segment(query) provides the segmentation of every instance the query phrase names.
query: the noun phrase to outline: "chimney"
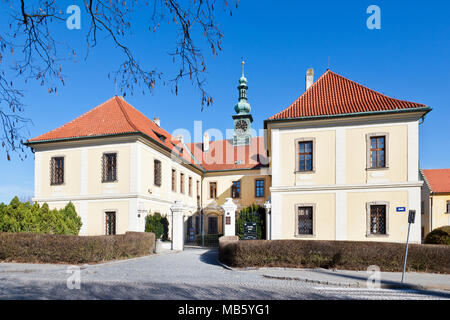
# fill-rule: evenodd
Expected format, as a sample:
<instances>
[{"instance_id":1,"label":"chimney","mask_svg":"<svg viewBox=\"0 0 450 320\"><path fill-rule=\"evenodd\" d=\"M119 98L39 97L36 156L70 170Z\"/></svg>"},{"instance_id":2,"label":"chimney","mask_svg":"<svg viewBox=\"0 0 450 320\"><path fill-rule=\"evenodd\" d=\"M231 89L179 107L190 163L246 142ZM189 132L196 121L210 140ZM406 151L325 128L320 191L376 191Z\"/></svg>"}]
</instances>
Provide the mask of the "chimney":
<instances>
[{"instance_id":1,"label":"chimney","mask_svg":"<svg viewBox=\"0 0 450 320\"><path fill-rule=\"evenodd\" d=\"M175 135L175 139L179 141L183 144L184 144L184 136L181 134L177 134L179 135Z\"/></svg>"},{"instance_id":2,"label":"chimney","mask_svg":"<svg viewBox=\"0 0 450 320\"><path fill-rule=\"evenodd\" d=\"M159 117L155 117L154 119L153 117L153 121L156 125L160 126L160 118Z\"/></svg>"},{"instance_id":3,"label":"chimney","mask_svg":"<svg viewBox=\"0 0 450 320\"><path fill-rule=\"evenodd\" d=\"M204 152L208 152L209 150L209 144L210 140L208 132L205 132L203 136L203 150Z\"/></svg>"},{"instance_id":4,"label":"chimney","mask_svg":"<svg viewBox=\"0 0 450 320\"><path fill-rule=\"evenodd\" d=\"M306 82L305 90L309 90L308 89L314 82L314 70L313 68L309 68L306 73Z\"/></svg>"}]
</instances>

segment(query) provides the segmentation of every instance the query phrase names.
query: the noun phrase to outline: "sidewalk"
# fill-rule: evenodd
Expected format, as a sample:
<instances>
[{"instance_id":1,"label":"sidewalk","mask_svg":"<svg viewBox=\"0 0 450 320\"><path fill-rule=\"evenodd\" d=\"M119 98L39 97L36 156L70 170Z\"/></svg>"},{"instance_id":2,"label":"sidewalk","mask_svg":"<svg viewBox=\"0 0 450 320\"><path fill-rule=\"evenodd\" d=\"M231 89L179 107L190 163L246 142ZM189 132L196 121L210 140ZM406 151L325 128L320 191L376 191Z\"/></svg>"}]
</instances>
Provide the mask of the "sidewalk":
<instances>
[{"instance_id":1,"label":"sidewalk","mask_svg":"<svg viewBox=\"0 0 450 320\"><path fill-rule=\"evenodd\" d=\"M268 278L284 280L296 280L305 282L344 287L352 287L367 288L367 279L371 276L374 278L373 272L361 271L333 270L321 269L300 269L278 268L262 268L252 271ZM450 275L446 274L416 273L412 272L405 273L404 284L400 283L402 274L398 272L380 272L379 280L381 288L406 288L423 289L446 290L450 291Z\"/></svg>"}]
</instances>

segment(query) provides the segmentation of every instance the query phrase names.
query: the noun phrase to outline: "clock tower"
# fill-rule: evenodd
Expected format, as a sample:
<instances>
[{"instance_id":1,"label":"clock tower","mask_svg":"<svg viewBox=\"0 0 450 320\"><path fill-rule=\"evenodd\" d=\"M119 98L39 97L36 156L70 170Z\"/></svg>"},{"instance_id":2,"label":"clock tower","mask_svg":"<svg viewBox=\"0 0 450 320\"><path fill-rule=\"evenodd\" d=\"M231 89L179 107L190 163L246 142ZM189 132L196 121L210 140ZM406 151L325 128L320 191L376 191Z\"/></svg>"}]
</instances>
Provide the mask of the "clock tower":
<instances>
[{"instance_id":1,"label":"clock tower","mask_svg":"<svg viewBox=\"0 0 450 320\"><path fill-rule=\"evenodd\" d=\"M238 102L234 107L236 114L232 116L234 121L234 125L233 144L235 146L245 145L249 145L251 140L251 124L253 121L252 115L250 113L251 108L249 103L247 101L247 80L244 75L244 61L242 61L242 75L239 81L239 86L237 87L239 91L239 97Z\"/></svg>"}]
</instances>

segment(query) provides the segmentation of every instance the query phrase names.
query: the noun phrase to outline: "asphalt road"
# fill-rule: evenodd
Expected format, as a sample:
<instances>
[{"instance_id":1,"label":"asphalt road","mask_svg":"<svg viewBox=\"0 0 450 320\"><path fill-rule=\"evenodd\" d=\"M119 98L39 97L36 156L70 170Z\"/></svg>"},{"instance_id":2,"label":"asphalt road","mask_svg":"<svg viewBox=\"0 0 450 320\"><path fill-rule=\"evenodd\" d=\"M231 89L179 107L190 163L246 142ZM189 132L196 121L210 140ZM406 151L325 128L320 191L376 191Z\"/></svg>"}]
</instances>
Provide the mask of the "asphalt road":
<instances>
[{"instance_id":1,"label":"asphalt road","mask_svg":"<svg viewBox=\"0 0 450 320\"><path fill-rule=\"evenodd\" d=\"M266 278L257 270L228 270L217 264L217 250L189 249L177 253L167 253L97 265L82 266L78 268L62 265L0 263L0 299L234 299L373 299L394 300L417 299L450 299L450 293L434 291L352 288L347 288L313 284L294 280L282 280Z\"/></svg>"}]
</instances>

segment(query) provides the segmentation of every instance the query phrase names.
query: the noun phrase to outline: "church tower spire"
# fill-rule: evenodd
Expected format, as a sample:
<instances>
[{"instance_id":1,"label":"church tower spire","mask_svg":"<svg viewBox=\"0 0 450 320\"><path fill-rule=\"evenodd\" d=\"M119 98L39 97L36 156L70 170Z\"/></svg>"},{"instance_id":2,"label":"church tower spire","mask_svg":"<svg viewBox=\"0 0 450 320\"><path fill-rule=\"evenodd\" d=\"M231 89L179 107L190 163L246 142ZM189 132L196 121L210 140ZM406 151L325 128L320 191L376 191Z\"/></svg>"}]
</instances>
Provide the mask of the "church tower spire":
<instances>
[{"instance_id":1,"label":"church tower spire","mask_svg":"<svg viewBox=\"0 0 450 320\"><path fill-rule=\"evenodd\" d=\"M239 95L238 102L234 108L237 115L233 115L234 125L233 145L249 145L251 138L251 123L254 121L250 113L251 109L250 105L247 100L247 80L244 74L244 66L246 62L242 61L242 75L239 80L238 91L239 89Z\"/></svg>"}]
</instances>

